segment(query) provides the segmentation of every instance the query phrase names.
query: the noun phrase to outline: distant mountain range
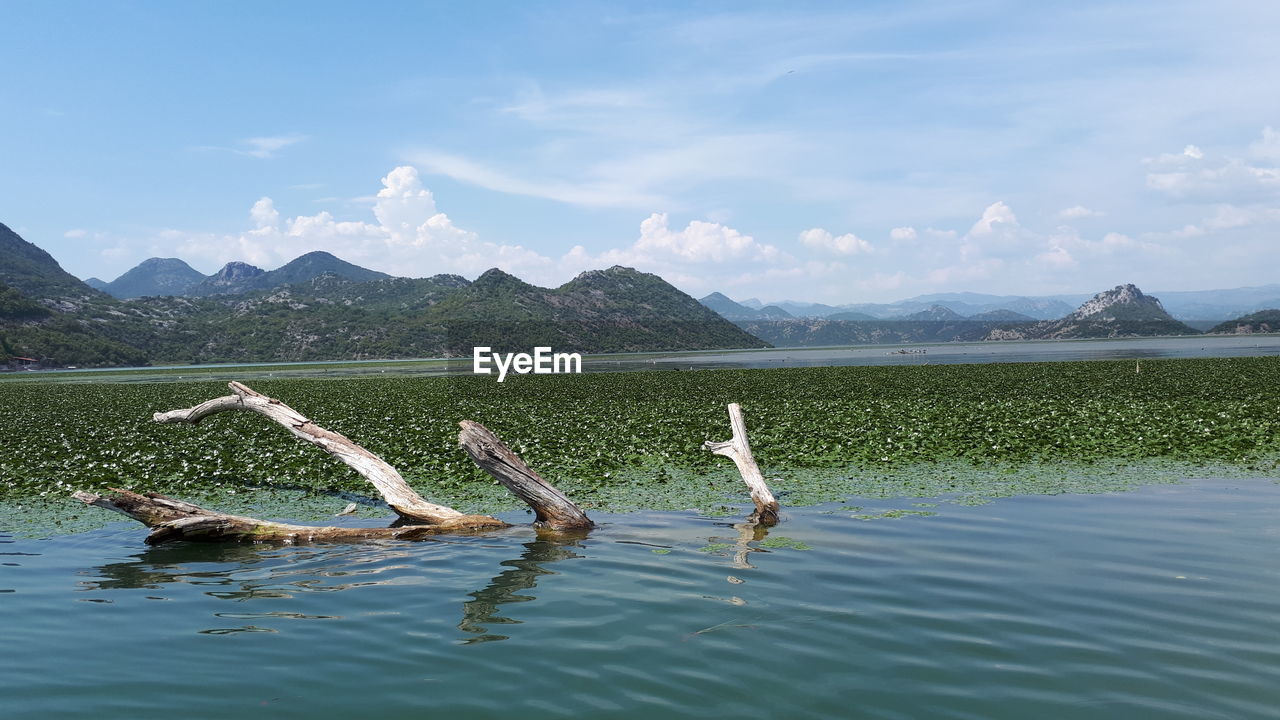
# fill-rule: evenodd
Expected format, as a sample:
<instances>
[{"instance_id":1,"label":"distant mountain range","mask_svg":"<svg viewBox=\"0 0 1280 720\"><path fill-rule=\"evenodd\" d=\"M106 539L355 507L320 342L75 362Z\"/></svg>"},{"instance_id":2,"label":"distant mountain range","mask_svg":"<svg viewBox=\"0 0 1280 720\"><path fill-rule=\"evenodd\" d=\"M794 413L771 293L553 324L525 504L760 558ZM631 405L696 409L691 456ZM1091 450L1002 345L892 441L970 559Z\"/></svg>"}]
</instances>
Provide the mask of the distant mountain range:
<instances>
[{"instance_id":1,"label":"distant mountain range","mask_svg":"<svg viewBox=\"0 0 1280 720\"><path fill-rule=\"evenodd\" d=\"M1038 320L1052 320L1064 317L1091 297L1085 293L1047 296L1009 296L963 292L921 295L892 303L860 303L837 306L793 301L773 302L772 307L798 318L859 319L890 319L901 318L930 308L936 305L948 308L961 316L970 317L998 310L1007 310ZM1197 291L1167 291L1156 293L1165 309L1175 319L1203 330L1229 319L1266 309L1280 307L1280 283L1256 287ZM764 306L756 297L737 303L718 292L702 300L729 320L762 319L755 312Z\"/></svg>"},{"instance_id":2,"label":"distant mountain range","mask_svg":"<svg viewBox=\"0 0 1280 720\"><path fill-rule=\"evenodd\" d=\"M787 320L740 320L736 323L748 332L777 346L812 346L858 344L1086 338L1161 335L1195 335L1200 331L1172 318L1156 298L1144 294L1134 285L1122 285L1094 296L1061 319L1039 320L1005 309L992 310L966 317L941 304L895 318L876 318L853 312L836 313L826 318L794 318Z\"/></svg>"},{"instance_id":3,"label":"distant mountain range","mask_svg":"<svg viewBox=\"0 0 1280 720\"><path fill-rule=\"evenodd\" d=\"M1093 296L1022 297L958 293L924 295L895 303L836 306L788 302L767 305L754 298L738 303L717 292L697 301L656 276L621 267L587 272L555 289L535 287L497 268L471 281L453 274L416 279L393 277L346 262L326 252L310 252L273 271L234 261L207 277L177 258L150 258L109 283L93 278L84 282L65 272L51 256L0 223L0 351L10 357L35 358L51 365L135 365L162 362L181 363L320 360L468 355L474 345L488 345L499 351L524 351L546 344L560 351L607 352L795 346L1194 334L1211 326L1216 333L1274 332L1280 325L1280 286L1169 294L1188 312L1204 314L1215 308L1240 307L1248 310L1212 320L1187 320L1167 312L1168 305L1127 284Z\"/></svg>"},{"instance_id":4,"label":"distant mountain range","mask_svg":"<svg viewBox=\"0 0 1280 720\"><path fill-rule=\"evenodd\" d=\"M767 346L657 276L622 267L584 273L557 289L538 288L499 270L488 270L473 282L452 274L420 279L396 278L350 264L324 252L309 253L269 272L243 263L231 263L207 278L177 259L153 258L97 289L65 272L53 258L0 223L0 349L6 356L35 358L49 365L134 365L161 362L185 363L320 360L470 355L473 345L487 345L498 351L530 351L541 344L565 352L609 352L763 347Z\"/></svg>"}]
</instances>

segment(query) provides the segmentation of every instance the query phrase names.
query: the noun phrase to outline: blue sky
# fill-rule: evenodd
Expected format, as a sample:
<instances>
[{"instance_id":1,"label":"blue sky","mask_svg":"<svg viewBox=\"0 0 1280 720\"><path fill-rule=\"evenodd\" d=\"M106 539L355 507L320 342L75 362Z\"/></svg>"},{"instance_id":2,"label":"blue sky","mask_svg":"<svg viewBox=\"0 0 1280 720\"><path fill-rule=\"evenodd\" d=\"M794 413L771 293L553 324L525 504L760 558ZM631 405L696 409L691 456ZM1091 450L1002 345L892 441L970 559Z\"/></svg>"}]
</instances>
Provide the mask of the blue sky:
<instances>
[{"instance_id":1,"label":"blue sky","mask_svg":"<svg viewBox=\"0 0 1280 720\"><path fill-rule=\"evenodd\" d=\"M325 249L358 264L400 275L476 274L496 265L538 284L556 286L584 270L621 263L658 273L691 294L843 302L890 300L928 292L959 290L1025 294L1095 291L1132 281L1149 291L1242 286L1280 282L1280 42L1280 2L1070 2L613 3L0 2L0 103L0 220L50 252L73 274L111 279L148 256L179 256L206 273L233 259L273 268L308 250Z\"/></svg>"}]
</instances>

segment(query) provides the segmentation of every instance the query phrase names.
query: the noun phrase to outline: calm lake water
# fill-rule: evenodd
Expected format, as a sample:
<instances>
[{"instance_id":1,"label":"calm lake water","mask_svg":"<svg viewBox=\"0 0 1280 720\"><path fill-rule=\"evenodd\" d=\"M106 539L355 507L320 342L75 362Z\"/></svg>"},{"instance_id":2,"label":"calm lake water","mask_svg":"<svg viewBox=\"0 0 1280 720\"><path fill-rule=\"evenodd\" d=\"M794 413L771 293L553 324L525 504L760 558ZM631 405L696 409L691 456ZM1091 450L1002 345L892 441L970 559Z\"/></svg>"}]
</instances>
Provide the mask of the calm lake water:
<instances>
[{"instance_id":1,"label":"calm lake water","mask_svg":"<svg viewBox=\"0 0 1280 720\"><path fill-rule=\"evenodd\" d=\"M1275 718L1280 687L1280 487L1269 481L1197 481L1118 494L1017 497L975 507L879 501L787 509L785 522L764 535L726 520L673 512L602 516L603 526L578 541L539 540L527 527L487 536L421 542L295 546L178 544L147 549L137 523L41 540L0 538L0 697L7 719L88 716L113 718L570 717L1161 718ZM852 516L891 508L938 514L865 521Z\"/></svg>"},{"instance_id":2,"label":"calm lake water","mask_svg":"<svg viewBox=\"0 0 1280 720\"><path fill-rule=\"evenodd\" d=\"M1259 335L1212 336L1078 340L880 345L666 353L630 353L584 356L583 372L716 369L723 368L752 369L825 366L951 364L1127 359L1280 356L1280 334ZM248 380L264 378L364 376L378 374L429 376L472 374L471 359L424 359L408 360L334 361L267 364L263 363L4 373L0 377L10 381L71 382L142 382L210 380Z\"/></svg>"}]
</instances>

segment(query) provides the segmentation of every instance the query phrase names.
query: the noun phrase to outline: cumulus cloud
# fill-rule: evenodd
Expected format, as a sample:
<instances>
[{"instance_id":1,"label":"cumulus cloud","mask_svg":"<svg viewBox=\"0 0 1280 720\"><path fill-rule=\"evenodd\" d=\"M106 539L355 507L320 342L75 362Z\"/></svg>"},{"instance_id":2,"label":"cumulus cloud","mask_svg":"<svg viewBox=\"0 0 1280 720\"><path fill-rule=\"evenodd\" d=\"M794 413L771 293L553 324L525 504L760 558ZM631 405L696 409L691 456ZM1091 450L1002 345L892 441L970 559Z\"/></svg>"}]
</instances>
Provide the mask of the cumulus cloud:
<instances>
[{"instance_id":1,"label":"cumulus cloud","mask_svg":"<svg viewBox=\"0 0 1280 720\"><path fill-rule=\"evenodd\" d=\"M279 213L275 208L272 199L268 197L262 197L250 208L250 217L257 229L274 228L278 226L279 220Z\"/></svg>"},{"instance_id":2,"label":"cumulus cloud","mask_svg":"<svg viewBox=\"0 0 1280 720\"><path fill-rule=\"evenodd\" d=\"M871 244L851 233L836 236L822 228L814 228L803 231L798 237L802 245L827 252L842 255L868 254L873 251Z\"/></svg>"},{"instance_id":3,"label":"cumulus cloud","mask_svg":"<svg viewBox=\"0 0 1280 720\"><path fill-rule=\"evenodd\" d=\"M970 229L968 236L973 237L980 237L994 234L1001 229L1016 228L1019 224L1017 219L1012 210L1003 201L998 201L987 207L980 218Z\"/></svg>"},{"instance_id":4,"label":"cumulus cloud","mask_svg":"<svg viewBox=\"0 0 1280 720\"><path fill-rule=\"evenodd\" d=\"M693 220L683 230L671 230L667 213L654 213L640 224L640 237L631 249L634 253L646 255L668 256L691 262L703 262L733 259L744 259L768 261L778 258L780 254L776 247L759 243L751 236L742 234L738 230L716 223Z\"/></svg>"},{"instance_id":5,"label":"cumulus cloud","mask_svg":"<svg viewBox=\"0 0 1280 720\"><path fill-rule=\"evenodd\" d=\"M893 228L890 232L890 239L896 242L910 242L918 239L918 231L913 227L908 226Z\"/></svg>"},{"instance_id":6,"label":"cumulus cloud","mask_svg":"<svg viewBox=\"0 0 1280 720\"><path fill-rule=\"evenodd\" d=\"M1280 135L1268 126L1263 130L1261 138L1250 146L1251 159L1231 156L1210 156L1194 145L1188 145L1181 154L1166 153L1144 161L1148 168L1146 183L1149 188L1187 202L1217 202L1254 203L1275 198L1280 192L1280 169L1275 166L1280 160Z\"/></svg>"}]
</instances>

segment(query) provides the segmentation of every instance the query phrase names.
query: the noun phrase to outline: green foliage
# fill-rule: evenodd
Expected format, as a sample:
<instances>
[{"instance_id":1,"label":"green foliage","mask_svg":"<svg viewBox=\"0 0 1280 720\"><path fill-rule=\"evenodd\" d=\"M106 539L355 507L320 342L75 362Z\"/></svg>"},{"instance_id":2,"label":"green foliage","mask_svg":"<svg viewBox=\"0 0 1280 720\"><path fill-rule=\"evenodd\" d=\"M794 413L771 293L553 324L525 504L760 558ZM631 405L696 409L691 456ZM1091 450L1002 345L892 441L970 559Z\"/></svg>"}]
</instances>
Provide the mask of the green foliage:
<instances>
[{"instance_id":1,"label":"green foliage","mask_svg":"<svg viewBox=\"0 0 1280 720\"><path fill-rule=\"evenodd\" d=\"M486 424L551 482L588 507L709 508L746 495L729 462L702 449L702 442L729 437L725 403L742 402L757 459L785 505L827 501L844 495L924 497L960 493L970 501L1028 492L1076 492L1125 487L1127 465L1176 462L1188 467L1224 466L1255 475L1274 472L1280 446L1280 358L1145 361L1139 375L1128 361L891 367L858 367L515 376L500 385L487 377L299 379L254 382L255 389L279 398L325 427L343 433L398 467L427 497L469 509L511 507L511 499L456 446L457 421L470 418ZM0 384L0 498L119 486L186 496L216 488L287 487L372 494L363 479L257 415L223 414L195 426L155 425L152 412L191 406L228 392L221 382L141 384Z\"/></svg>"}]
</instances>

